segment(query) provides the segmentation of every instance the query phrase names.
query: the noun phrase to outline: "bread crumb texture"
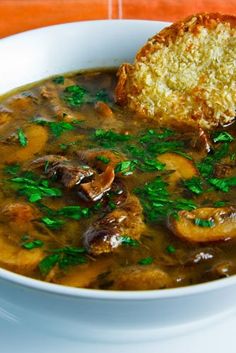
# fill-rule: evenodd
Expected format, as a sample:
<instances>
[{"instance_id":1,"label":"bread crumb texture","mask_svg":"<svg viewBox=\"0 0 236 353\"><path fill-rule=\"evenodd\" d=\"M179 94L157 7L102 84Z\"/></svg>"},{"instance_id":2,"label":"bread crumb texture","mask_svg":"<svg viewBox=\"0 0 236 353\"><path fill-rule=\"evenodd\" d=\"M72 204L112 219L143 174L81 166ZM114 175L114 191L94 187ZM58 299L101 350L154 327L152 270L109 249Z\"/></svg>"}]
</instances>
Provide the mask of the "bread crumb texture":
<instances>
[{"instance_id":1,"label":"bread crumb texture","mask_svg":"<svg viewBox=\"0 0 236 353\"><path fill-rule=\"evenodd\" d=\"M123 64L118 71L119 80L116 89L116 97L119 104L126 105L132 110L145 116L159 121L160 125L177 125L185 123L189 125L196 125L206 129L211 129L220 125L222 126L232 123L235 117L236 103L236 17L213 14L200 14L188 18L184 21L176 23L165 29L148 41L144 47L138 52L134 65Z\"/></svg>"}]
</instances>

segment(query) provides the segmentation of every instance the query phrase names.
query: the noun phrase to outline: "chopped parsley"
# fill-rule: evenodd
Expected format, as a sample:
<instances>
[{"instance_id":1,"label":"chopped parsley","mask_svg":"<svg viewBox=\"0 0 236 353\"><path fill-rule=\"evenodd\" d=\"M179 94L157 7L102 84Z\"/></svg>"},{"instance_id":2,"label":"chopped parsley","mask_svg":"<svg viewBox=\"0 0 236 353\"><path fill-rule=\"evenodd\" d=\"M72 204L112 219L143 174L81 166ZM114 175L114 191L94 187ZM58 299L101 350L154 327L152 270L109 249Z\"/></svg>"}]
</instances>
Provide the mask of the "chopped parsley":
<instances>
[{"instance_id":1,"label":"chopped parsley","mask_svg":"<svg viewBox=\"0 0 236 353\"><path fill-rule=\"evenodd\" d=\"M63 94L62 93L62 98L68 106L73 108L78 107L80 107L84 102L86 93L88 92L86 89L78 85L72 85L65 88Z\"/></svg>"},{"instance_id":2,"label":"chopped parsley","mask_svg":"<svg viewBox=\"0 0 236 353\"><path fill-rule=\"evenodd\" d=\"M79 247L70 247L68 246L63 248L55 249L50 250L51 254L45 257L39 264L39 269L42 275L46 276L55 265L58 265L60 269L65 270L69 266L73 266L86 263L87 262L87 258L85 256L86 252L85 248Z\"/></svg>"},{"instance_id":3,"label":"chopped parsley","mask_svg":"<svg viewBox=\"0 0 236 353\"><path fill-rule=\"evenodd\" d=\"M96 159L99 161L101 161L105 164L107 164L111 161L110 160L108 157L101 155L97 156L96 155Z\"/></svg>"},{"instance_id":4,"label":"chopped parsley","mask_svg":"<svg viewBox=\"0 0 236 353\"><path fill-rule=\"evenodd\" d=\"M216 207L223 207L227 204L226 203L225 201L218 201L214 202L213 206Z\"/></svg>"},{"instance_id":5,"label":"chopped parsley","mask_svg":"<svg viewBox=\"0 0 236 353\"><path fill-rule=\"evenodd\" d=\"M47 217L43 217L39 220L50 229L58 230L59 229L65 224L65 221L59 219L55 219Z\"/></svg>"},{"instance_id":6,"label":"chopped parsley","mask_svg":"<svg viewBox=\"0 0 236 353\"><path fill-rule=\"evenodd\" d=\"M42 179L38 177L32 173L23 173L22 176L17 176L13 178L10 179L11 182L17 185L17 189L19 194L27 197L29 201L33 203L38 201L45 197L58 197L62 196L62 193L60 189L53 187L49 186L49 184L48 180L44 179Z\"/></svg>"},{"instance_id":7,"label":"chopped parsley","mask_svg":"<svg viewBox=\"0 0 236 353\"><path fill-rule=\"evenodd\" d=\"M47 126L49 127L52 134L57 138L61 136L64 132L74 130L75 128L76 127L72 124L67 122L61 121L54 122L41 119L35 119L34 122L40 125Z\"/></svg>"},{"instance_id":8,"label":"chopped parsley","mask_svg":"<svg viewBox=\"0 0 236 353\"><path fill-rule=\"evenodd\" d=\"M215 164L223 158L227 156L229 153L229 143L223 143L218 149L214 150L212 154L210 155L208 154L201 162L197 163L197 168L198 166L199 171L204 177L208 177L213 174Z\"/></svg>"},{"instance_id":9,"label":"chopped parsley","mask_svg":"<svg viewBox=\"0 0 236 353\"><path fill-rule=\"evenodd\" d=\"M121 239L122 246L123 245L125 245L133 247L137 247L139 246L139 242L136 240L128 236L125 235L120 237Z\"/></svg>"},{"instance_id":10,"label":"chopped parsley","mask_svg":"<svg viewBox=\"0 0 236 353\"><path fill-rule=\"evenodd\" d=\"M137 161L135 160L127 160L118 163L115 168L115 173L120 173L124 175L128 175L133 174L131 173L135 170L137 163Z\"/></svg>"},{"instance_id":11,"label":"chopped parsley","mask_svg":"<svg viewBox=\"0 0 236 353\"><path fill-rule=\"evenodd\" d=\"M87 218L89 215L89 208L83 208L79 206L74 205L72 206L66 206L58 210L57 213L60 216L64 216L64 217L76 220L80 220L82 218Z\"/></svg>"},{"instance_id":12,"label":"chopped parsley","mask_svg":"<svg viewBox=\"0 0 236 353\"><path fill-rule=\"evenodd\" d=\"M209 219L208 220L206 219L195 218L194 220L194 224L200 227L207 227L209 228L214 227L215 224L213 220Z\"/></svg>"},{"instance_id":13,"label":"chopped parsley","mask_svg":"<svg viewBox=\"0 0 236 353\"><path fill-rule=\"evenodd\" d=\"M116 146L116 144L122 142L127 141L131 139L131 136L129 135L118 133L115 132L111 130L97 129L96 129L93 136L92 135L94 141L98 142L99 145L104 147L105 148L111 148Z\"/></svg>"},{"instance_id":14,"label":"chopped parsley","mask_svg":"<svg viewBox=\"0 0 236 353\"><path fill-rule=\"evenodd\" d=\"M172 254L176 252L176 250L174 246L173 245L169 245L166 247L166 251L170 254Z\"/></svg>"},{"instance_id":15,"label":"chopped parsley","mask_svg":"<svg viewBox=\"0 0 236 353\"><path fill-rule=\"evenodd\" d=\"M26 147L28 145L28 141L26 136L22 128L19 128L17 131L18 140L20 144L22 147Z\"/></svg>"},{"instance_id":16,"label":"chopped parsley","mask_svg":"<svg viewBox=\"0 0 236 353\"><path fill-rule=\"evenodd\" d=\"M193 177L190 179L188 179L183 182L184 185L187 189L196 194L199 195L203 193L202 182L202 180L198 177Z\"/></svg>"},{"instance_id":17,"label":"chopped parsley","mask_svg":"<svg viewBox=\"0 0 236 353\"><path fill-rule=\"evenodd\" d=\"M135 189L134 193L138 195L141 201L147 221L152 222L156 222L163 221L167 216L171 214L176 214L180 210L187 210L191 211L197 207L194 202L190 199L178 198L172 198L167 189L168 184L162 179L163 178L159 176L151 181L144 184L144 186Z\"/></svg>"},{"instance_id":18,"label":"chopped parsley","mask_svg":"<svg viewBox=\"0 0 236 353\"><path fill-rule=\"evenodd\" d=\"M141 163L137 163L137 168L144 172L148 172L159 171L163 170L165 168L165 164L161 162L156 159L151 159L147 157L145 157L139 162Z\"/></svg>"},{"instance_id":19,"label":"chopped parsley","mask_svg":"<svg viewBox=\"0 0 236 353\"><path fill-rule=\"evenodd\" d=\"M147 257L142 259L138 261L138 264L141 265L148 265L152 264L154 260L153 257L149 256Z\"/></svg>"},{"instance_id":20,"label":"chopped parsley","mask_svg":"<svg viewBox=\"0 0 236 353\"><path fill-rule=\"evenodd\" d=\"M214 143L223 142L232 142L234 139L232 135L227 132L223 131L224 132L219 132L215 134L213 139Z\"/></svg>"},{"instance_id":21,"label":"chopped parsley","mask_svg":"<svg viewBox=\"0 0 236 353\"><path fill-rule=\"evenodd\" d=\"M228 178L210 178L208 181L214 188L224 192L228 192L230 189L230 187L232 187L236 186L236 177L230 177Z\"/></svg>"},{"instance_id":22,"label":"chopped parsley","mask_svg":"<svg viewBox=\"0 0 236 353\"><path fill-rule=\"evenodd\" d=\"M43 241L39 240L35 239L37 240L29 241L27 241L22 243L22 247L28 250L33 250L31 249L42 247L44 245Z\"/></svg>"}]
</instances>

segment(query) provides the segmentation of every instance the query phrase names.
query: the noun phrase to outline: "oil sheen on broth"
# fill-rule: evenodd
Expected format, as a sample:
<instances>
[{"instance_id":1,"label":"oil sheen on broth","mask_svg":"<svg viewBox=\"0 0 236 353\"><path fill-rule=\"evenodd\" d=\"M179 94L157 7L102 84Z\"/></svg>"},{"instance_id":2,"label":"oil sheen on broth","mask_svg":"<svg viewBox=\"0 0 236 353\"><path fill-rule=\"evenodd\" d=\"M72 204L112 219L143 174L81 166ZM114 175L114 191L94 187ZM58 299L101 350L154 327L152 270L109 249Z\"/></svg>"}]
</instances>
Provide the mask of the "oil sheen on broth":
<instances>
[{"instance_id":1,"label":"oil sheen on broth","mask_svg":"<svg viewBox=\"0 0 236 353\"><path fill-rule=\"evenodd\" d=\"M236 274L236 213L235 209L236 183L235 124L208 134L202 130L192 131L185 128L174 131L168 128L161 128L119 107L114 101L113 94L116 83L116 70L85 72L54 77L10 93L1 98L0 111L1 140L0 145L1 164L0 211L0 266L14 272L49 282L78 287L119 290L137 290L171 288L204 282Z\"/></svg>"}]
</instances>

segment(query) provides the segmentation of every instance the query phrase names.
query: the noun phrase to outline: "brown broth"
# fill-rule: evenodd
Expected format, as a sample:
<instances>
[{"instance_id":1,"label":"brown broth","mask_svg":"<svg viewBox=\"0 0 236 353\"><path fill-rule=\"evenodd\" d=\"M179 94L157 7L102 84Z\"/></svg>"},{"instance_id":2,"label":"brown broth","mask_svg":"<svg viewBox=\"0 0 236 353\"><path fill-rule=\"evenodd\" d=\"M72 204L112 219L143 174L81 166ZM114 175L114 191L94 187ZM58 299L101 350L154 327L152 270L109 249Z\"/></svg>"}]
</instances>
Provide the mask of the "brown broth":
<instances>
[{"instance_id":1,"label":"brown broth","mask_svg":"<svg viewBox=\"0 0 236 353\"><path fill-rule=\"evenodd\" d=\"M75 160L78 151L101 147L98 139L92 137L96 129L110 130L131 136L131 140L116 142L110 147L125 155L125 160L139 160L139 155L133 156L128 148L131 144L140 148L137 138L149 130L159 131L159 127L153 123L139 117L116 105L114 101L114 90L116 83L116 70L105 70L100 72L93 71L65 76L64 83L55 83L51 78L3 97L0 101L0 127L1 131L0 152L1 157L0 164L1 185L0 190L1 225L0 230L0 266L15 272L46 281L77 287L108 289L142 289L165 288L167 285L151 284L145 280L146 273L150 270L149 276L157 267L171 279L171 287L184 286L208 281L235 274L236 270L236 240L230 240L199 244L189 243L175 236L166 226L165 219L151 222L145 214L146 226L137 246L121 245L109 253L96 256L87 253L80 255L83 263L60 266L57 260L48 273L41 273L38 265L42 259L50 255L61 255L53 250L66 247L83 247L82 237L90 225L103 214L109 213L107 205L91 211L89 217L83 217L78 220L58 216L65 223L58 229L49 228L39 220L43 217L54 218L45 211L41 204L55 211L66 206L80 205L82 207L90 208L97 204L82 200L76 188L67 189L57 180L49 178L49 185L62 191L62 197L44 197L37 202L30 202L28 194L19 192L20 184L10 179L25 176L25 172L32 169L31 162L40 156L51 155L59 155ZM209 185L200 196L192 193L184 187L181 180L174 187L170 184L167 188L172 199L181 198L192 199L198 207L213 206L216 201L224 201L227 206L235 206L236 187L231 187L229 192L217 191ZM171 176L165 170L147 171L136 170L130 175L120 177L131 195L137 189L160 175L166 183ZM182 141L184 146L181 150L193 159L194 166L207 155L203 150L198 151L199 145L192 147L190 133L185 131L177 131L169 141ZM87 90L90 102L74 108L68 106L63 99L65 87L78 84ZM73 126L73 130L68 129L55 138L50 127L35 123L35 119L43 119L49 122L67 122ZM236 140L229 144L229 151L225 157L218 161L218 164L230 164L230 177L236 177L236 171L233 153L235 152ZM102 90L106 92L105 99L113 112L113 116L105 116L96 107L96 93ZM40 239L43 244L33 249L25 249L24 244ZM28 145L24 147L19 141L19 129L22 129L28 140ZM27 208L15 213L8 206L16 203ZM223 130L236 137L235 124ZM34 169L33 172L39 177L46 178L43 169ZM13 169L6 171L6 167L11 167L16 164L21 168L16 174ZM137 272L130 281L130 274L125 278L125 270L128 274L130 270ZM215 145L212 141L214 148L220 148L221 143ZM28 215L33 208L33 217ZM149 260L140 261L149 258L150 264L144 264ZM84 122L76 124L76 120ZM105 147L109 149L109 143ZM118 288L116 283L118 277Z\"/></svg>"}]
</instances>

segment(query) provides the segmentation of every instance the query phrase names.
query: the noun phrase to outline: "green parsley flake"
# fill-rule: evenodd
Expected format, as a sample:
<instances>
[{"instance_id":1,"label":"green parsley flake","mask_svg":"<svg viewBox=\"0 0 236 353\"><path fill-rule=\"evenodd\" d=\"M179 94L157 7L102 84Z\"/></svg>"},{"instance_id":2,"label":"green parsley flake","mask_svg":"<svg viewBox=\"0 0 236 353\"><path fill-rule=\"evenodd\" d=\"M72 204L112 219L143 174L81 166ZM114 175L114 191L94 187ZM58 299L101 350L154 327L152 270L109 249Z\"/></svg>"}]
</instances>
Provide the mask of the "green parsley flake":
<instances>
[{"instance_id":1,"label":"green parsley flake","mask_svg":"<svg viewBox=\"0 0 236 353\"><path fill-rule=\"evenodd\" d=\"M234 139L234 137L230 134L227 132L220 132L216 134L215 135L213 139L214 143L223 142L232 142Z\"/></svg>"},{"instance_id":2,"label":"green parsley flake","mask_svg":"<svg viewBox=\"0 0 236 353\"><path fill-rule=\"evenodd\" d=\"M137 247L139 246L139 242L136 240L128 236L124 236L126 235L122 236L121 237L120 236L122 245L125 245L133 247Z\"/></svg>"},{"instance_id":3,"label":"green parsley flake","mask_svg":"<svg viewBox=\"0 0 236 353\"><path fill-rule=\"evenodd\" d=\"M213 203L214 207L218 207L217 208L219 207L223 207L227 204L226 203L225 201L216 201L215 203L214 201L214 205Z\"/></svg>"},{"instance_id":4,"label":"green parsley flake","mask_svg":"<svg viewBox=\"0 0 236 353\"><path fill-rule=\"evenodd\" d=\"M188 179L183 182L185 187L195 194L199 195L203 193L202 182L200 178L198 177L193 177L190 179Z\"/></svg>"},{"instance_id":5,"label":"green parsley flake","mask_svg":"<svg viewBox=\"0 0 236 353\"><path fill-rule=\"evenodd\" d=\"M206 227L210 228L215 226L215 224L213 220L209 219L208 220L206 219L195 218L194 220L194 224L200 227Z\"/></svg>"},{"instance_id":6,"label":"green parsley flake","mask_svg":"<svg viewBox=\"0 0 236 353\"><path fill-rule=\"evenodd\" d=\"M172 199L167 189L168 184L159 176L149 182L144 184L144 186L135 189L134 193L138 195L141 201L147 221L152 222L157 222L164 221L168 215L177 213L180 210L186 210L190 211L196 208L195 203L190 199L186 199L182 198Z\"/></svg>"},{"instance_id":7,"label":"green parsley flake","mask_svg":"<svg viewBox=\"0 0 236 353\"><path fill-rule=\"evenodd\" d=\"M75 126L72 124L67 122L61 121L56 122L48 121L41 119L36 119L33 121L37 124L49 127L52 134L57 138L61 136L64 133L68 131L71 131L75 129ZM78 122L79 124L79 121Z\"/></svg>"},{"instance_id":8,"label":"green parsley flake","mask_svg":"<svg viewBox=\"0 0 236 353\"><path fill-rule=\"evenodd\" d=\"M29 241L22 243L22 247L28 250L33 250L31 249L42 247L44 245L43 241L39 240L32 240L34 241Z\"/></svg>"},{"instance_id":9,"label":"green parsley flake","mask_svg":"<svg viewBox=\"0 0 236 353\"><path fill-rule=\"evenodd\" d=\"M88 91L84 88L78 85L73 85L66 87L63 93L62 98L68 106L74 108L79 107L83 104L85 100L85 96L87 92Z\"/></svg>"},{"instance_id":10,"label":"green parsley flake","mask_svg":"<svg viewBox=\"0 0 236 353\"><path fill-rule=\"evenodd\" d=\"M115 147L118 143L121 143L129 140L132 138L131 135L129 135L117 133L111 130L97 129L96 129L92 137L92 139L99 143L99 145L103 146L105 148L111 148Z\"/></svg>"},{"instance_id":11,"label":"green parsley flake","mask_svg":"<svg viewBox=\"0 0 236 353\"><path fill-rule=\"evenodd\" d=\"M166 247L166 251L170 254L172 254L176 252L176 250L174 246L173 245L169 245Z\"/></svg>"},{"instance_id":12,"label":"green parsley flake","mask_svg":"<svg viewBox=\"0 0 236 353\"><path fill-rule=\"evenodd\" d=\"M22 130L21 128L17 130L17 134L19 142L22 147L26 147L28 145L28 141L26 136L23 130L23 128Z\"/></svg>"},{"instance_id":13,"label":"green parsley flake","mask_svg":"<svg viewBox=\"0 0 236 353\"><path fill-rule=\"evenodd\" d=\"M30 202L36 202L40 200L45 197L60 197L62 194L61 190L57 188L51 187L49 187L49 182L45 179L41 179L37 176L32 173L30 174L24 173L22 177L17 177L10 179L10 181L18 185L18 190L19 194L27 197Z\"/></svg>"},{"instance_id":14,"label":"green parsley flake","mask_svg":"<svg viewBox=\"0 0 236 353\"><path fill-rule=\"evenodd\" d=\"M46 225L49 229L53 229L57 230L61 228L65 223L63 220L58 219L54 219L47 217L42 217L41 220L42 223Z\"/></svg>"},{"instance_id":15,"label":"green parsley flake","mask_svg":"<svg viewBox=\"0 0 236 353\"><path fill-rule=\"evenodd\" d=\"M127 160L118 163L115 168L115 173L120 173L124 175L128 175L132 174L132 173L135 169L137 164L137 160Z\"/></svg>"},{"instance_id":16,"label":"green parsley flake","mask_svg":"<svg viewBox=\"0 0 236 353\"><path fill-rule=\"evenodd\" d=\"M214 188L224 192L228 192L230 189L230 187L232 187L236 186L236 177L231 177L229 178L210 178L208 181L210 184L214 186Z\"/></svg>"},{"instance_id":17,"label":"green parsley flake","mask_svg":"<svg viewBox=\"0 0 236 353\"><path fill-rule=\"evenodd\" d=\"M75 266L81 264L87 263L87 259L84 255L86 254L86 250L85 248L77 247L66 247L62 248L49 250L52 254L45 257L39 264L39 269L42 275L46 276L55 265L58 265L60 269L64 270L69 266Z\"/></svg>"},{"instance_id":18,"label":"green parsley flake","mask_svg":"<svg viewBox=\"0 0 236 353\"><path fill-rule=\"evenodd\" d=\"M138 261L138 264L143 265L148 265L152 264L154 260L153 257L149 256L149 257L144 258Z\"/></svg>"},{"instance_id":19,"label":"green parsley flake","mask_svg":"<svg viewBox=\"0 0 236 353\"><path fill-rule=\"evenodd\" d=\"M97 156L96 155L96 159L103 162L104 164L108 164L110 161L110 159L105 156L101 155Z\"/></svg>"},{"instance_id":20,"label":"green parsley flake","mask_svg":"<svg viewBox=\"0 0 236 353\"><path fill-rule=\"evenodd\" d=\"M67 218L70 218L75 220L79 220L82 218L86 218L88 217L90 213L89 208L83 208L79 206L75 206L66 206L58 210L57 213L59 216L63 216Z\"/></svg>"}]
</instances>

